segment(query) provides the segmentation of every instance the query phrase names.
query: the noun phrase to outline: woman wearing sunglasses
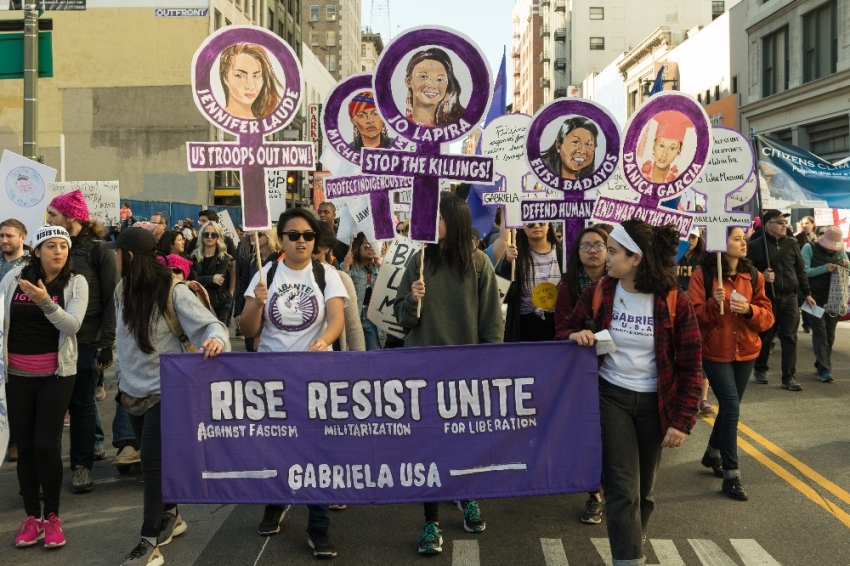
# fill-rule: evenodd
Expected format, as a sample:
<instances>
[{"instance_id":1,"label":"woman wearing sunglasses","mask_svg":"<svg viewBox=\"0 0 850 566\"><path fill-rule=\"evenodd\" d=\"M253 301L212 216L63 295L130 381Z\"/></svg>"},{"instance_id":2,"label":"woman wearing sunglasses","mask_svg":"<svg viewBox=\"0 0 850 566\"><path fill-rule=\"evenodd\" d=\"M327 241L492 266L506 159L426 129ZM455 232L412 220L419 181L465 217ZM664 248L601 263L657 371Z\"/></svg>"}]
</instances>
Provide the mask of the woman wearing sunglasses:
<instances>
[{"instance_id":1,"label":"woman wearing sunglasses","mask_svg":"<svg viewBox=\"0 0 850 566\"><path fill-rule=\"evenodd\" d=\"M515 244L508 246L505 253L505 261L500 264L499 275L511 279L512 263L516 262L515 279L510 288L505 299L508 306L506 318L505 335L505 342L536 341L554 340L555 334L554 312L557 295L557 285L561 281L562 265L562 248L549 224L545 222L526 223L523 230L517 232Z\"/></svg>"},{"instance_id":2,"label":"woman wearing sunglasses","mask_svg":"<svg viewBox=\"0 0 850 566\"><path fill-rule=\"evenodd\" d=\"M194 263L194 269L197 274L197 280L207 290L212 307L218 319L226 324L229 313L230 301L227 290L224 285L227 280L228 268L232 259L227 252L223 231L218 223L212 222L207 222L202 227L200 234L200 245L196 246L192 256Z\"/></svg>"},{"instance_id":3,"label":"woman wearing sunglasses","mask_svg":"<svg viewBox=\"0 0 850 566\"><path fill-rule=\"evenodd\" d=\"M337 271L330 265L320 263L312 258L319 226L316 217L305 209L293 208L280 215L277 232L282 244L284 260L263 265L264 282L260 281L258 274L252 279L245 294L246 302L239 321L245 337L256 336L262 329L262 340L258 348L258 352L272 352L329 351L342 332L344 325L344 309L349 300L348 294ZM328 535L330 522L328 505L308 505L309 517L307 530L309 534L308 543L316 557L329 558L336 555L336 550ZM258 530L261 535L278 534L287 507L268 504ZM269 281L269 274L273 267L274 272Z\"/></svg>"},{"instance_id":4,"label":"woman wearing sunglasses","mask_svg":"<svg viewBox=\"0 0 850 566\"><path fill-rule=\"evenodd\" d=\"M367 240L365 235L361 231L355 238L349 252L346 256L343 265L343 270L349 274L357 291L357 305L360 312L360 318L366 342L366 351L381 349L382 334L374 323L367 318L367 313L375 283L377 279L381 261L371 243Z\"/></svg>"}]
</instances>

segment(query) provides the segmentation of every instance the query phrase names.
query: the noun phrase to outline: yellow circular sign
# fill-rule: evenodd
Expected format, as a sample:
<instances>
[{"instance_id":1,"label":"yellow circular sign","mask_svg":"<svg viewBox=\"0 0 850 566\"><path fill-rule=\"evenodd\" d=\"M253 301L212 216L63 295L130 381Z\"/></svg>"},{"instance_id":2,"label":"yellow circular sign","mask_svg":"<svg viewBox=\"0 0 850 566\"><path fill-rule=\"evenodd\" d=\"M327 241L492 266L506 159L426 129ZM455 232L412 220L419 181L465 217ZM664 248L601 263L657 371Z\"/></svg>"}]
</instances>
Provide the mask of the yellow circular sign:
<instances>
[{"instance_id":1,"label":"yellow circular sign","mask_svg":"<svg viewBox=\"0 0 850 566\"><path fill-rule=\"evenodd\" d=\"M532 302L536 308L546 311L551 311L555 308L557 296L557 287L553 284L549 282L544 282L537 285L532 291Z\"/></svg>"}]
</instances>

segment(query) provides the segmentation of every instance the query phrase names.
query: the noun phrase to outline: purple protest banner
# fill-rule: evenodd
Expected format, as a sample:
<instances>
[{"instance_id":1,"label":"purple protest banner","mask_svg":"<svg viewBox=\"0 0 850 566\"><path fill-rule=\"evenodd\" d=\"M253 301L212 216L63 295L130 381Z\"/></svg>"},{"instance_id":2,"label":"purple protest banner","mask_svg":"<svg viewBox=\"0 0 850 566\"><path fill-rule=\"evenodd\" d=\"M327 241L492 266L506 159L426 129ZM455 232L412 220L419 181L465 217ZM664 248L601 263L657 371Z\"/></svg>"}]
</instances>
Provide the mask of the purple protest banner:
<instances>
[{"instance_id":1,"label":"purple protest banner","mask_svg":"<svg viewBox=\"0 0 850 566\"><path fill-rule=\"evenodd\" d=\"M395 235L392 218L392 210L389 195L390 191L402 189L413 189L413 179L409 177L392 177L369 175L361 175L359 176L331 177L325 178L325 197L330 200L358 196L368 195L370 199L370 206L375 238L379 240L386 240L393 239Z\"/></svg>"},{"instance_id":2,"label":"purple protest banner","mask_svg":"<svg viewBox=\"0 0 850 566\"><path fill-rule=\"evenodd\" d=\"M310 142L269 142L264 138L287 126L296 116L303 89L303 78L298 57L289 45L273 33L263 28L250 26L228 26L209 36L195 53L192 64L192 88L196 106L212 125L237 137L237 142L187 142L188 167L190 171L238 170L242 191L244 229L269 229L271 225L266 180L267 170L315 170L314 145Z\"/></svg>"},{"instance_id":3,"label":"purple protest banner","mask_svg":"<svg viewBox=\"0 0 850 566\"><path fill-rule=\"evenodd\" d=\"M362 149L362 169L365 174L414 176L410 223L410 238L416 241L436 243L437 234L440 179L448 179L480 183L493 181L493 164L491 158L441 154L441 145L462 139L485 116L491 97L490 68L486 59L472 41L455 31L438 27L422 27L405 31L390 43L380 57L374 75L374 90L378 109L391 128L404 138L416 144L417 150L414 154L387 149Z\"/></svg>"},{"instance_id":4,"label":"purple protest banner","mask_svg":"<svg viewBox=\"0 0 850 566\"><path fill-rule=\"evenodd\" d=\"M604 107L592 101L579 99L559 99L544 106L535 114L526 137L526 157L528 166L543 186L563 192L562 199L544 201L548 206L522 206L522 218L523 222L548 221L564 221L563 243L564 259L569 254L574 240L590 218L593 208L593 200L585 200L585 194L604 185L617 169L620 155L620 135L615 119Z\"/></svg>"},{"instance_id":5,"label":"purple protest banner","mask_svg":"<svg viewBox=\"0 0 850 566\"><path fill-rule=\"evenodd\" d=\"M597 491L601 470L601 438L599 414L596 352L569 343L551 342L400 349L368 352L225 354L210 360L187 354L161 356L162 393L163 499L173 503L361 504L459 500Z\"/></svg>"}]
</instances>

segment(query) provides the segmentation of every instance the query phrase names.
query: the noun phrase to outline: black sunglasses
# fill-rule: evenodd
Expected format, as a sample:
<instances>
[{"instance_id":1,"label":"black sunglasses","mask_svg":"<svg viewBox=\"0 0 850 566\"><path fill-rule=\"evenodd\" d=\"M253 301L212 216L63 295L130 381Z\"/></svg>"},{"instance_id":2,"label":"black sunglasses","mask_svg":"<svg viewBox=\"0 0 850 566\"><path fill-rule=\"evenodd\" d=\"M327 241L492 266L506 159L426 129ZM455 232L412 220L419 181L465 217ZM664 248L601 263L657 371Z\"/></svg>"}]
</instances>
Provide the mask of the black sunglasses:
<instances>
[{"instance_id":1,"label":"black sunglasses","mask_svg":"<svg viewBox=\"0 0 850 566\"><path fill-rule=\"evenodd\" d=\"M218 234L216 233L204 233L203 236L204 238L209 239L218 239Z\"/></svg>"},{"instance_id":2,"label":"black sunglasses","mask_svg":"<svg viewBox=\"0 0 850 566\"><path fill-rule=\"evenodd\" d=\"M310 242L314 240L316 236L316 233L311 231L300 232L294 231L283 232L290 241L295 242L300 240L302 236L305 242Z\"/></svg>"}]
</instances>

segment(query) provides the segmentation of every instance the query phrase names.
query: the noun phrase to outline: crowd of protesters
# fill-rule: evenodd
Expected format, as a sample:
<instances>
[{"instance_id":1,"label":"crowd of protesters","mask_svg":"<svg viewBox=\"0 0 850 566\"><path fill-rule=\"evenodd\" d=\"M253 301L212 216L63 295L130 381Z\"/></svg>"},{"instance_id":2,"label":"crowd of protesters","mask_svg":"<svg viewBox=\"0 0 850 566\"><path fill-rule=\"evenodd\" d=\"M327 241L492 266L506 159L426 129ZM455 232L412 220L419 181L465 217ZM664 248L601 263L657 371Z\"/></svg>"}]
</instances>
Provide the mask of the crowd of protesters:
<instances>
[{"instance_id":1,"label":"crowd of protesters","mask_svg":"<svg viewBox=\"0 0 850 566\"><path fill-rule=\"evenodd\" d=\"M306 209L287 209L272 229L244 233L238 246L226 235L214 210L202 210L195 224L188 218L170 228L165 213L153 213L150 222L135 218L126 202L110 235L91 217L80 191L55 197L46 210L48 221L28 240L28 228L13 218L0 223L0 290L5 298L3 328L11 441L6 459L15 461L26 516L15 535L16 547L65 545L59 509L62 479L61 440L66 413L70 414L71 493L82 494L94 489L90 473L104 437L95 399L102 399L102 375L116 354L117 393L111 440L117 452L112 462L123 474L136 462L143 470L143 513L140 539L122 566L164 564L161 548L188 529L175 504L163 501L159 354L202 351L205 359L230 350L230 327L244 339L247 352L355 351L486 343L570 340L582 347L595 347L603 329L618 348L600 357L598 380L602 434L602 472L598 488L589 493L580 521L598 525L605 517L614 565L640 564L654 500L653 490L664 448L683 445L699 414L717 414L701 464L722 480L721 491L734 500L747 500L737 458L737 428L747 384L765 384L774 335L781 343L781 388L801 392L796 375L797 330L801 315L810 334L820 382L833 382L831 356L838 316L847 311L847 258L838 226L815 227L813 218L803 218L798 235L790 234L787 214L769 209L758 220L758 231L729 228L725 254L707 253L700 230L689 233L687 249L678 261L679 234L672 226L654 227L638 220L587 226L564 251L559 224L530 222L512 236L498 214L492 232L479 239L465 200L447 192L440 197L438 239L414 254L398 284L392 312L406 337L389 336L367 316L386 248L361 233L336 235L334 205L324 202L316 214ZM331 511L346 505L308 505L308 544L315 557L328 558L338 553L329 535ZM437 502L424 503L424 525L416 543L419 554L440 553L443 541ZM284 286L300 291L292 300L315 302L316 314L306 321L301 311L279 312L276 291ZM458 501L465 531L479 534L487 528L477 500ZM263 537L277 533L289 507L269 502L257 529ZM843 310L836 307L836 279L843 288ZM511 282L504 297L499 293L499 277ZM405 238L410 224L399 222L397 234ZM707 399L709 386L718 402L717 410Z\"/></svg>"}]
</instances>

